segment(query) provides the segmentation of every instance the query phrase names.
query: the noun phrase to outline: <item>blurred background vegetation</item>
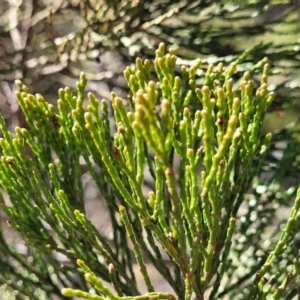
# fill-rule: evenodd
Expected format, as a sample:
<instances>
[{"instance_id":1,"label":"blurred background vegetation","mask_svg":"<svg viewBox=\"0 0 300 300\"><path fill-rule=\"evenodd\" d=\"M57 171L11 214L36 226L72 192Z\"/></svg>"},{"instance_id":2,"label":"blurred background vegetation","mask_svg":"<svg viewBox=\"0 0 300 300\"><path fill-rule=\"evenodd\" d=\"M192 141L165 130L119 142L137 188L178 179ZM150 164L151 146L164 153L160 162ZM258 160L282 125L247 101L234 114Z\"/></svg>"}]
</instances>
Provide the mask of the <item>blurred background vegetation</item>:
<instances>
[{"instance_id":1,"label":"blurred background vegetation","mask_svg":"<svg viewBox=\"0 0 300 300\"><path fill-rule=\"evenodd\" d=\"M13 0L0 2L0 71L1 91L10 102L13 95L9 92L16 77L22 79L33 93L37 92L55 99L57 89L66 84L73 85L81 70L85 71L90 82L89 89L104 96L113 89L126 89L122 73L123 69L138 56L152 58L159 42L163 42L177 49L177 54L185 63L196 58L201 58L204 64L222 61L228 63L233 60L247 49L253 49L243 61L241 68L249 69L253 63L267 56L274 72L278 73L272 80L272 87L277 93L277 100L271 110L290 107L298 109L299 88L300 84L299 73L300 56L299 33L300 10L298 0L290 1L197 1L171 0L141 1L51 0Z\"/></svg>"},{"instance_id":2,"label":"blurred background vegetation","mask_svg":"<svg viewBox=\"0 0 300 300\"><path fill-rule=\"evenodd\" d=\"M97 97L109 98L110 92L115 91L122 97L126 98L127 89L123 74L124 67L134 62L137 56L144 58L152 58L159 43L163 42L176 49L179 60L178 70L181 64L189 64L197 58L201 58L205 67L212 63L224 62L226 65L239 58L237 77L245 70L251 70L254 74L259 70L255 63L266 57L271 65L272 73L270 88L276 92L276 98L266 117L265 131L272 131L274 135L272 144L253 193L257 199L265 198L261 201L257 200L247 212L249 216L258 204L262 206L261 214L265 216L267 212L274 216L277 207L267 204L276 198L283 212L285 206L289 206L299 182L300 148L300 129L298 124L300 105L300 1L225 1L157 0L151 1L101 0L1 0L0 6L0 110L10 127L27 126L19 110L14 95L14 79L21 79L29 88L31 93L41 93L51 102L56 100L58 89L67 85L74 89L81 70L86 73L88 81L87 90L95 93ZM261 230L265 230L267 224L262 224ZM280 221L286 217L281 212ZM241 224L241 234L245 234L243 227Z\"/></svg>"}]
</instances>

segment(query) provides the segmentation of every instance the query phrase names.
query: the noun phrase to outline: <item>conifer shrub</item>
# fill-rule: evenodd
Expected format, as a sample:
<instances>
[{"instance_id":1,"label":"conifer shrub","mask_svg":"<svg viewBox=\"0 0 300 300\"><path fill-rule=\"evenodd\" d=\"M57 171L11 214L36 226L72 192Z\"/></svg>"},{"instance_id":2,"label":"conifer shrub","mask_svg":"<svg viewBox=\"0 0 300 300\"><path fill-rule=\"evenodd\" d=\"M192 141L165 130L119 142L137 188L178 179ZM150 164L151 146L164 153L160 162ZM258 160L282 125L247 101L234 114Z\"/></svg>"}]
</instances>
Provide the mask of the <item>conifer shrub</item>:
<instances>
[{"instance_id":1,"label":"conifer shrub","mask_svg":"<svg viewBox=\"0 0 300 300\"><path fill-rule=\"evenodd\" d=\"M2 194L0 200L1 208L8 218L10 226L20 233L28 249L28 254L24 255L8 242L1 227L0 260L0 283L14 293L16 299L64 299L68 297L84 299L136 299L289 299L298 294L299 276L299 221L300 189L297 193L297 182L285 191L282 182L274 174L274 164L265 157L276 141L278 134L263 133L263 121L268 108L275 96L268 88L269 66L264 58L238 79L236 75L240 60L223 67L222 63L202 68L200 59L190 66L178 65L175 53L171 48L167 53L164 44L160 44L153 62L137 58L134 66L126 68L124 74L130 90L127 99L122 99L112 92L111 99L99 100L91 93L85 94L86 78L82 73L74 92L68 87L59 90L57 105L52 105L40 94L33 95L21 81L16 82L19 89L16 95L27 122L27 128L16 127L13 134L8 131L4 119L0 116L1 139L0 182L10 201ZM86 216L81 171L83 159L104 200L110 217L113 238L110 242L97 230ZM161 291L154 288L148 269L149 264L155 267L170 286L170 291ZM280 206L294 200L289 217L281 222L276 221ZM150 175L154 187L145 198L143 190L146 172ZM147 292L143 295L136 285L136 276L143 277ZM62 264L55 258L57 253L64 255L69 263ZM138 276L133 270L135 263L139 268ZM261 75L259 81L253 79L259 71ZM110 105L113 110L113 119L110 118ZM282 162L287 154L283 151Z\"/></svg>"}]
</instances>

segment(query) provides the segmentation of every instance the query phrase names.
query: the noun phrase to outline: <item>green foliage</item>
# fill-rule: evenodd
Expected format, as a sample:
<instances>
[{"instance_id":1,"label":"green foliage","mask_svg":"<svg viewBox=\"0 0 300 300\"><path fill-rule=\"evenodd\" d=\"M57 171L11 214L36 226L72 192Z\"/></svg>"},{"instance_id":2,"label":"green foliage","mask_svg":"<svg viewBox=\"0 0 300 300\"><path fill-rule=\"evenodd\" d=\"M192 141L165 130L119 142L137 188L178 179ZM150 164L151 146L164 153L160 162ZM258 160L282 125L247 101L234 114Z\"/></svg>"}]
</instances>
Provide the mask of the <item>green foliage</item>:
<instances>
[{"instance_id":1,"label":"green foliage","mask_svg":"<svg viewBox=\"0 0 300 300\"><path fill-rule=\"evenodd\" d=\"M233 77L245 55L225 68L221 63L216 66L210 65L204 73L199 59L190 68L182 65L179 69L174 49L165 54L165 47L162 43L157 50L154 63L138 58L134 67L129 67L123 72L130 90L127 100L130 108L125 107L125 101L112 92L111 101L104 100L98 101L92 93L85 94L86 78L82 73L75 92L68 88L60 89L56 107L39 95L30 94L27 87L18 81L17 97L28 124L28 129L16 127L14 137L7 129L2 116L0 122L3 137L0 141L3 154L0 160L0 183L10 197L11 205L1 196L1 207L9 217L10 225L20 233L29 247L30 257L23 256L6 242L1 228L0 259L1 268L0 282L17 291L20 299L26 296L35 299L58 297L79 297L87 299L222 299L280 299L292 296L299 281L298 238L300 191L286 224L280 227L281 235L270 228L278 203L286 202L295 195L296 188L284 192L280 189L279 180L262 186L262 171L270 165L264 158L272 140L271 134L262 134L263 121L267 109L274 99L274 93L268 91L269 66L264 59L256 64L253 70L262 72L259 85L251 79L250 72L246 72L238 81ZM86 216L80 166L80 158L83 158L105 201L112 222L113 240L109 241L97 231ZM154 290L145 260L150 262L172 287L173 292L164 293ZM133 269L133 263L137 263L148 291L144 296L139 294ZM145 197L143 193L143 183L146 170L151 174L155 188ZM55 257L55 253L65 254L69 263L61 265ZM113 106L114 122L110 124L109 105ZM164 252L169 257L171 268L165 263ZM114 289L109 289L106 283L111 283Z\"/></svg>"}]
</instances>

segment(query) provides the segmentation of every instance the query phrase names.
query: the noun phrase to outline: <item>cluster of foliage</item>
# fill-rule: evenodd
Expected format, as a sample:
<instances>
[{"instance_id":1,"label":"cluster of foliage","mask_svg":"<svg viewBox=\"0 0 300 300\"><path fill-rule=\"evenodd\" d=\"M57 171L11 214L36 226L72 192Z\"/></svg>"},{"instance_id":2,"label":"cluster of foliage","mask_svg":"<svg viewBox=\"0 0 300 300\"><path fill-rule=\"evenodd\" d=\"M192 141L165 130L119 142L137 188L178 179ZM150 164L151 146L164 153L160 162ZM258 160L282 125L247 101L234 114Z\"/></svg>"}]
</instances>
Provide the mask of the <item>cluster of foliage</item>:
<instances>
[{"instance_id":1,"label":"cluster of foliage","mask_svg":"<svg viewBox=\"0 0 300 300\"><path fill-rule=\"evenodd\" d=\"M289 299L298 294L298 261L299 237L296 233L299 224L297 191L299 184L299 126L297 121L274 131L272 135L263 133L265 115L284 114L290 107L297 112L299 53L297 1L217 1L91 1L53 1L51 7L44 1L30 1L0 2L0 94L1 128L1 187L9 194L10 202L2 194L1 207L11 226L22 235L28 248L26 255L9 243L2 222L0 250L0 283L16 292L17 299L29 297L33 299L72 296L95 299L185 299L207 297L211 299ZM106 204L112 225L114 241L107 241L86 218L81 177L82 157ZM154 292L144 259L153 264L174 290L174 294ZM142 57L124 71L126 86L121 80L123 68L114 68L113 72L100 72L95 59L106 57L108 52L125 65L132 63L137 55ZM27 119L11 134L8 129L2 94L13 107L21 106L21 116ZM88 84L86 78L105 82L109 88L120 87L122 99L113 93L110 101L95 99L102 92ZM149 293L141 296L136 285L133 263L138 263ZM53 92L63 85L64 79L78 77L82 68L88 71L77 84L67 81L71 88L60 89L58 102L53 103ZM145 199L143 192L145 171L151 175L153 190ZM21 78L16 104L12 84L16 78ZM175 48L178 59L172 50L166 55L160 41ZM58 253L66 255L68 263L63 265L55 258ZM290 216L281 216L283 208L293 206ZM114 295L102 282L111 282L116 291ZM167 253L172 269L167 266L163 253ZM94 90L97 96L86 95L85 90ZM46 98L28 93L42 92ZM112 120L109 110L112 103L114 115ZM115 63L102 62L110 69ZM91 61L93 65L92 71L85 65ZM268 76L272 83L267 85Z\"/></svg>"},{"instance_id":2,"label":"cluster of foliage","mask_svg":"<svg viewBox=\"0 0 300 300\"><path fill-rule=\"evenodd\" d=\"M126 111L123 100L113 93L111 99L117 133L112 136L108 113L108 101L98 101L91 92L87 95L89 104L84 106L86 77L82 74L75 93L68 88L59 90L58 111L40 95L29 94L28 88L18 81L17 97L28 124L28 129L16 127L16 138L7 130L4 119L0 118L3 137L0 142L3 153L1 160L1 185L10 196L11 206L1 200L3 209L9 217L10 223L27 240L31 250L29 259L19 254L3 240L0 247L2 270L0 280L23 295L39 300L41 289L48 299L53 295L62 295L93 299L189 299L222 299L225 295L235 299L277 299L295 292L299 283L298 238L300 191L289 218L281 230L281 235L270 227L277 205L296 191L281 192L271 184L263 193L259 184L262 167L268 167L264 159L272 138L271 134L262 134L263 118L275 95L268 91L267 81L270 67L262 60L255 67L263 72L258 87L250 78L250 73L246 72L236 86L233 76L237 67L235 62L225 69L222 64L211 65L202 76L200 61L188 68L182 65L180 75L176 76L176 57L173 50L166 54L162 43L157 51L154 66L147 60L137 59L135 68L128 67L124 72L130 91L128 98L130 109ZM89 170L105 200L113 227L113 245L109 244L85 216L79 157L84 158ZM144 262L145 255L174 290L174 294L155 291ZM132 259L136 260L148 290L147 294L141 296L136 285ZM156 187L145 198L142 191L145 168L149 171ZM69 265L59 265L52 252L65 254L69 261ZM169 256L172 269L166 266L162 252ZM103 282L112 282L116 294L107 288ZM175 170L173 162L176 156L179 160L179 168ZM158 79L153 82L151 70L153 66ZM30 148L31 156L25 154L26 146ZM49 226L55 234L56 238L49 234ZM131 241L134 258L129 250ZM242 204L247 208L240 212Z\"/></svg>"}]
</instances>

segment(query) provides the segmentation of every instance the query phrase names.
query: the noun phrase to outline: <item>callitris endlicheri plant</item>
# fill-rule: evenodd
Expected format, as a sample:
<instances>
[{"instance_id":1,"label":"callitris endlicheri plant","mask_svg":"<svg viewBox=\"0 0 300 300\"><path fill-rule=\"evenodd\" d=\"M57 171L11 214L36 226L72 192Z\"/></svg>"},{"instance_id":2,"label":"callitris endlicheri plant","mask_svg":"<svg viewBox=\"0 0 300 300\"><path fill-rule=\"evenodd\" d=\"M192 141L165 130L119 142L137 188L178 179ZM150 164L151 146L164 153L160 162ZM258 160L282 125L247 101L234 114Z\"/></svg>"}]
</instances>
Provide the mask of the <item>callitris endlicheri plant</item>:
<instances>
[{"instance_id":1,"label":"callitris endlicheri plant","mask_svg":"<svg viewBox=\"0 0 300 300\"><path fill-rule=\"evenodd\" d=\"M285 197L294 197L296 189L288 194L271 184L261 193L261 172L269 166L264 157L272 139L271 134L262 134L264 115L275 96L268 88L269 67L265 59L254 66L253 70L262 72L260 84L255 84L247 71L240 80L233 79L238 65L238 60L225 68L222 64L202 70L200 60L190 67L178 66L174 50L165 53L165 46L161 43L153 61L137 59L134 67L128 67L124 72L130 91L127 99L121 99L113 92L110 100L97 100L93 94L85 94L86 78L82 73L75 92L67 88L59 89L57 106L50 104L40 95L31 95L25 85L17 81L19 90L16 94L28 125L27 129L16 127L14 136L7 130L4 119L0 118L2 137L0 141L2 152L0 163L1 186L9 196L10 204L1 196L1 207L9 219L9 224L22 235L30 252L30 257L22 255L7 243L2 232L0 247L0 283L15 291L16 299L63 299L70 297L99 300L106 299L186 299L290 299L298 293L299 275L298 238L300 191L296 197L288 220L283 224L271 226L278 203ZM97 231L86 216L80 166L83 158L109 210L113 239L109 241ZM153 287L145 259L155 267L171 287L169 292L161 292ZM145 197L143 191L144 178L147 171L153 182L153 190ZM142 276L148 291L141 295L136 284L135 276ZM53 253L63 253L68 259L68 264L59 264ZM136 275L133 270L133 263L139 264L140 275ZM113 123L109 117L110 104L113 109ZM49 227L55 235L49 233Z\"/></svg>"}]
</instances>

